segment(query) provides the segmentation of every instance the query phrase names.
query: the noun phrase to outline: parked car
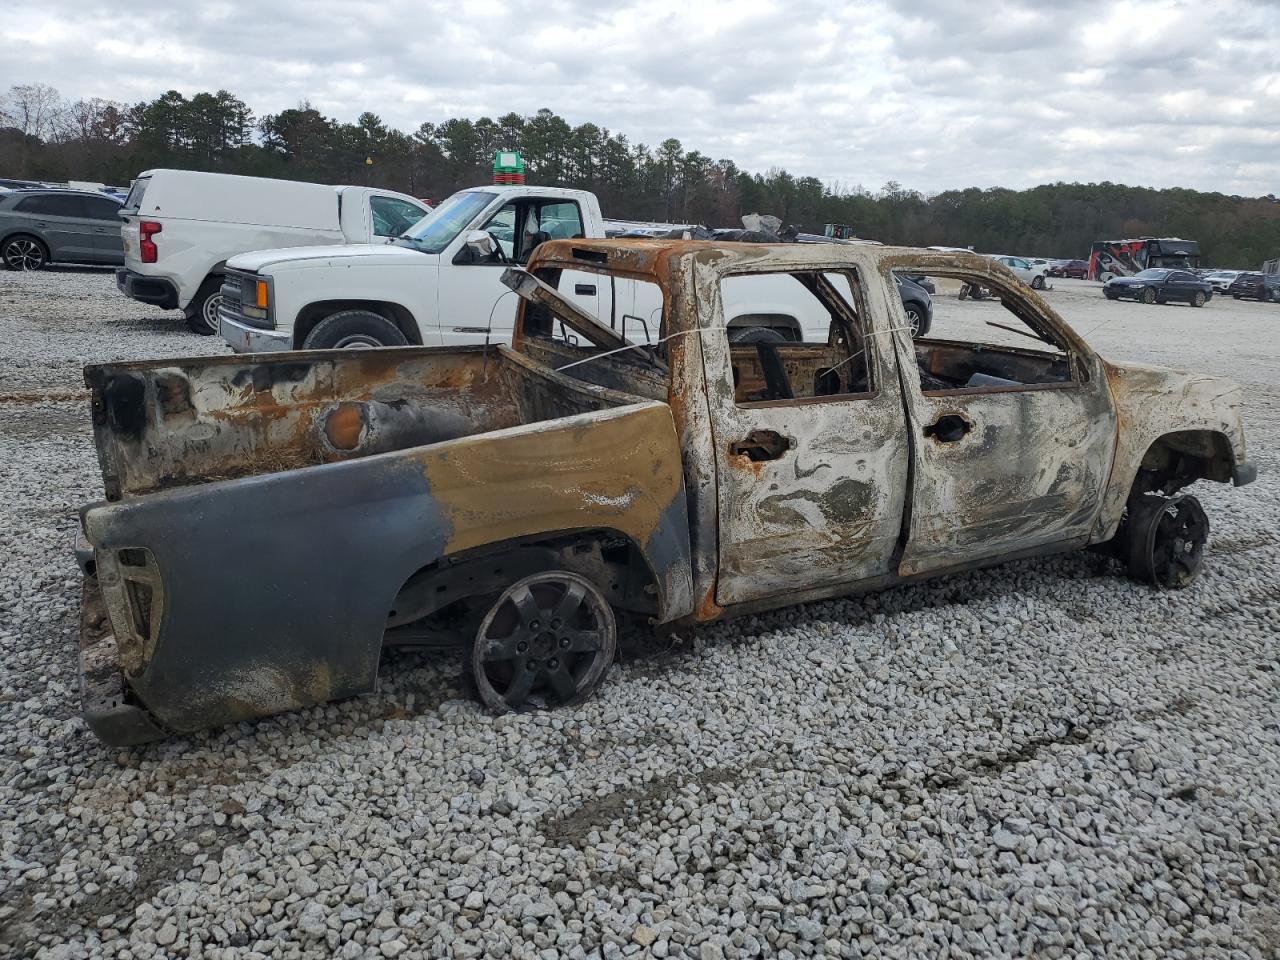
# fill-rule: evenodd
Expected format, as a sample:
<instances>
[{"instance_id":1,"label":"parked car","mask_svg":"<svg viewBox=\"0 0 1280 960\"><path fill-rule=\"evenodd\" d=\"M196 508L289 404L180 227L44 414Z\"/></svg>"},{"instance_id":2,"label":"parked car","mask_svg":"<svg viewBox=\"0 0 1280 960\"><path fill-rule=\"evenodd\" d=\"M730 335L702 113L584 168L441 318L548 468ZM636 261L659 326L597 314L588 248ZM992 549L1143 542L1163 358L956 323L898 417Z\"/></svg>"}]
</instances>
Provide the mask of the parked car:
<instances>
[{"instance_id":1,"label":"parked car","mask_svg":"<svg viewBox=\"0 0 1280 960\"><path fill-rule=\"evenodd\" d=\"M1280 276L1275 277L1269 284L1267 275L1257 272L1248 271L1240 273L1227 288L1233 299L1253 299L1262 301L1275 300L1280 300L1277 295L1280 291Z\"/></svg>"},{"instance_id":2,"label":"parked car","mask_svg":"<svg viewBox=\"0 0 1280 960\"><path fill-rule=\"evenodd\" d=\"M908 280L925 291L932 296L937 294L936 285L932 279L923 275L915 274L917 275L906 275L904 278Z\"/></svg>"},{"instance_id":3,"label":"parked car","mask_svg":"<svg viewBox=\"0 0 1280 960\"><path fill-rule=\"evenodd\" d=\"M1067 278L1086 279L1088 275L1088 264L1087 260L1071 259L1053 261L1049 269L1049 276L1059 278Z\"/></svg>"},{"instance_id":4,"label":"parked car","mask_svg":"<svg viewBox=\"0 0 1280 960\"><path fill-rule=\"evenodd\" d=\"M932 326L933 316L933 307L930 292L913 278L894 273L894 276L912 338L927 336Z\"/></svg>"},{"instance_id":5,"label":"parked car","mask_svg":"<svg viewBox=\"0 0 1280 960\"><path fill-rule=\"evenodd\" d=\"M398 644L454 646L485 705L497 712L579 703L604 683L616 652L619 615L663 631L1034 556L1105 545L1134 578L1157 589L1182 588L1201 570L1210 525L1201 505L1179 490L1198 479L1245 485L1257 474L1246 456L1238 387L1220 378L1109 363L1011 274L976 256L829 244L745 248L732 244L574 239L540 244L526 267L504 266L501 277L521 303L512 345L177 359L95 364L86 370L106 500L82 508L81 698L90 730L120 746L358 695L374 688L382 649ZM1009 318L1042 342L1033 347L961 340L913 343L901 332L888 270L950 275L996 285ZM806 291L830 318L827 334L817 343L733 343L718 290L738 275L771 275ZM662 349L627 340L548 284L562 272L651 283L662 292ZM867 293L856 312L830 284L830 275L856 276Z\"/></svg>"},{"instance_id":6,"label":"parked car","mask_svg":"<svg viewBox=\"0 0 1280 960\"><path fill-rule=\"evenodd\" d=\"M9 270L39 270L52 262L118 265L124 260L120 234L120 202L97 193L59 189L16 189L0 195L0 261Z\"/></svg>"},{"instance_id":7,"label":"parked car","mask_svg":"<svg viewBox=\"0 0 1280 960\"><path fill-rule=\"evenodd\" d=\"M211 173L158 169L145 171L135 180L122 211L125 266L117 272L117 287L128 297L167 309L182 308L192 331L205 335L216 333L226 261L240 253L268 248L369 243L398 235L431 210L413 197L385 190L358 186L338 186Z\"/></svg>"},{"instance_id":8,"label":"parked car","mask_svg":"<svg viewBox=\"0 0 1280 960\"><path fill-rule=\"evenodd\" d=\"M237 352L342 348L350 346L451 345L511 341L517 303L500 281L503 266L525 262L540 243L557 238L603 238L607 228L596 196L588 191L529 185L478 186L455 194L388 246L358 245L261 250L233 257L227 262L220 321L221 336ZM792 286L741 278L725 292L733 298L727 306L735 336L800 341L812 316ZM651 289L622 279L602 287L597 278L569 272L559 278L558 288L589 314L612 324L646 322L658 307ZM905 308L928 330L933 308L924 291L897 285ZM814 245L844 245L850 242L815 236ZM648 336L656 337L656 327L649 325Z\"/></svg>"},{"instance_id":9,"label":"parked car","mask_svg":"<svg viewBox=\"0 0 1280 960\"><path fill-rule=\"evenodd\" d=\"M1034 266L1027 259L1009 255L1003 255L989 254L988 256L996 260L1005 266L1021 280L1036 290L1042 290L1046 287L1047 261L1040 261L1040 266Z\"/></svg>"},{"instance_id":10,"label":"parked car","mask_svg":"<svg viewBox=\"0 0 1280 960\"><path fill-rule=\"evenodd\" d=\"M1147 268L1130 277L1114 277L1106 282L1103 287L1104 296L1110 300L1130 298L1149 304L1183 301L1200 308L1213 297L1213 288L1209 282L1197 277L1191 271L1163 268Z\"/></svg>"},{"instance_id":11,"label":"parked car","mask_svg":"<svg viewBox=\"0 0 1280 960\"><path fill-rule=\"evenodd\" d=\"M1229 292L1231 285L1239 276L1242 271L1232 270L1218 270L1214 271L1208 271L1199 276L1211 284L1215 292L1222 293Z\"/></svg>"}]
</instances>

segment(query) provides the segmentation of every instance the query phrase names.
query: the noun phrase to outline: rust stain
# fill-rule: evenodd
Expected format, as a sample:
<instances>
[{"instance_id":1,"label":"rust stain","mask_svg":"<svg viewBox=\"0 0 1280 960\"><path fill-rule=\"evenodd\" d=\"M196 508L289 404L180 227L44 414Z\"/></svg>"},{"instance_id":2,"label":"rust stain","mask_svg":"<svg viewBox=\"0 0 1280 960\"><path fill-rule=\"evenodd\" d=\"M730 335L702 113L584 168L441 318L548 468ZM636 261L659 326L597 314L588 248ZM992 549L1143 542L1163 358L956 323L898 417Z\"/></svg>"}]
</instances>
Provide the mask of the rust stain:
<instances>
[{"instance_id":1,"label":"rust stain","mask_svg":"<svg viewBox=\"0 0 1280 960\"><path fill-rule=\"evenodd\" d=\"M329 413L325 420L325 433L330 443L337 449L347 451L354 450L359 445L361 434L364 428L364 408L359 404L352 402L344 402Z\"/></svg>"}]
</instances>

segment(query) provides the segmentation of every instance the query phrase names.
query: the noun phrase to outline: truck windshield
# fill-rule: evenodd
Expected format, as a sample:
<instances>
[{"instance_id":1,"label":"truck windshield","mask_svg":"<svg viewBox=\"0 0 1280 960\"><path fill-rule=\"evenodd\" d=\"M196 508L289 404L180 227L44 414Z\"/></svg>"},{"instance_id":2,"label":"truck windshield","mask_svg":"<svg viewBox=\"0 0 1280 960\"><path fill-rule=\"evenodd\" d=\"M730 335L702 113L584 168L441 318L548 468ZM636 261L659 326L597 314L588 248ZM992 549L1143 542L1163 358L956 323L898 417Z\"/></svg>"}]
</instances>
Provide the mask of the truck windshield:
<instances>
[{"instance_id":1,"label":"truck windshield","mask_svg":"<svg viewBox=\"0 0 1280 960\"><path fill-rule=\"evenodd\" d=\"M464 191L453 195L441 204L432 212L402 234L398 239L425 253L439 253L489 205L496 194L479 191Z\"/></svg>"}]
</instances>

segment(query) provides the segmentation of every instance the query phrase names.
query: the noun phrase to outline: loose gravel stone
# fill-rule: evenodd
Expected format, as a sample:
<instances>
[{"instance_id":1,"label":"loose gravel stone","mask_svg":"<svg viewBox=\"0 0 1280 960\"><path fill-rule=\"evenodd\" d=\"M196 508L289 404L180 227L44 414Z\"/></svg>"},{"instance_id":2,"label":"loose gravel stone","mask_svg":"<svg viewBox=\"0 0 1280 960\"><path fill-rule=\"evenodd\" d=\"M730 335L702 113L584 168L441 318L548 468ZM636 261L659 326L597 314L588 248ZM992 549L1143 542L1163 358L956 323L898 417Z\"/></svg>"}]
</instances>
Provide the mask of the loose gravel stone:
<instances>
[{"instance_id":1,"label":"loose gravel stone","mask_svg":"<svg viewBox=\"0 0 1280 960\"><path fill-rule=\"evenodd\" d=\"M38 275L0 274L0 891L0 957L139 957L702 957L1275 957L1280 939L1280 306L1216 299L1204 310L1105 303L1089 283L1059 283L1047 296L1110 357L1168 364L1238 379L1258 483L1241 489L1196 484L1214 527L1205 573L1188 591L1158 594L1118 576L1110 562L1090 552L1015 564L867 596L790 608L696 631L694 642L669 651L635 642L595 699L570 710L493 718L470 699L454 656L388 654L374 695L133 749L110 749L91 737L78 714L76 646L79 578L69 549L79 507L102 496L80 369L85 362L222 352L220 341L190 335L179 317L124 300L105 271L61 270ZM998 305L939 302L989 317Z\"/></svg>"}]
</instances>

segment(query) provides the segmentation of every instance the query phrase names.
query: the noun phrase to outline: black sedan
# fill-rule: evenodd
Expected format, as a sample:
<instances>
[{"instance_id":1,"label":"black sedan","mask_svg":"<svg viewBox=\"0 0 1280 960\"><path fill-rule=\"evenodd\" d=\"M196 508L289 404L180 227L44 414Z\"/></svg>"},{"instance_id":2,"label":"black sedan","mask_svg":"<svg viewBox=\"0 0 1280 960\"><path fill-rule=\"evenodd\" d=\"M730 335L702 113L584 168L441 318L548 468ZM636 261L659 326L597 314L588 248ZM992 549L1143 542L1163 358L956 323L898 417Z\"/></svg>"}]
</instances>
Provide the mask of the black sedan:
<instances>
[{"instance_id":1,"label":"black sedan","mask_svg":"<svg viewBox=\"0 0 1280 960\"><path fill-rule=\"evenodd\" d=\"M1213 289L1210 283L1185 270L1158 268L1149 268L1129 277L1116 277L1106 282L1102 289L1107 299L1112 300L1128 297L1150 304L1183 301L1200 308L1213 296Z\"/></svg>"}]
</instances>

